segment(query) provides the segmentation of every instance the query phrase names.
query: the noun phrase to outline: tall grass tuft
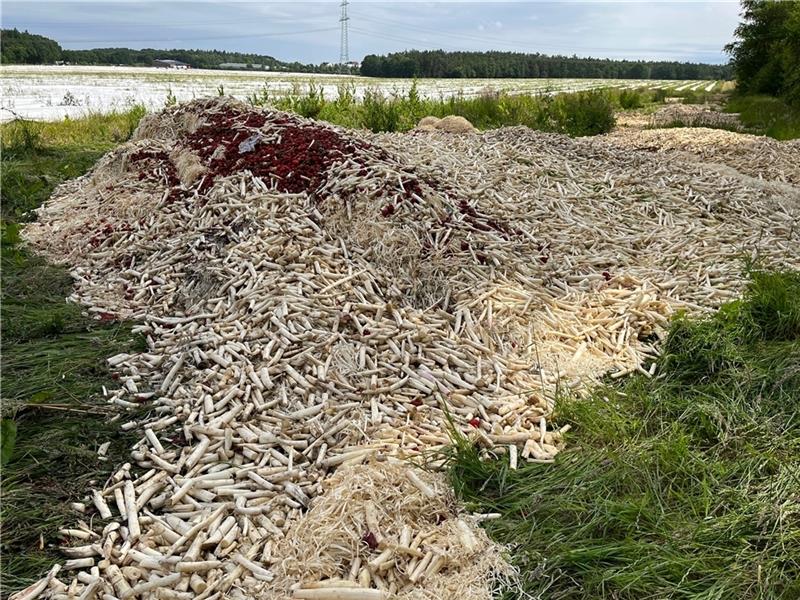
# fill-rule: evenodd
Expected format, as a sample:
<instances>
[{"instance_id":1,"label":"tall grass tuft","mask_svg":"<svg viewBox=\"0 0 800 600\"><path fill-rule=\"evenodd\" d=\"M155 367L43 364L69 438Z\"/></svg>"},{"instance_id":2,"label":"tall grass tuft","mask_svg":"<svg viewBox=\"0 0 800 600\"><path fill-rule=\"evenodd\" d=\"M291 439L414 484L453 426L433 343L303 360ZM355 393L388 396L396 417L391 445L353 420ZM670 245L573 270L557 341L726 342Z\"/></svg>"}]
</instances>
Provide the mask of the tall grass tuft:
<instances>
[{"instance_id":1,"label":"tall grass tuft","mask_svg":"<svg viewBox=\"0 0 800 600\"><path fill-rule=\"evenodd\" d=\"M403 99L387 97L377 90L366 90L364 94L362 105L363 109L362 116L364 126L374 132L392 132L399 130L401 111L405 104Z\"/></svg>"},{"instance_id":2,"label":"tall grass tuft","mask_svg":"<svg viewBox=\"0 0 800 600\"><path fill-rule=\"evenodd\" d=\"M331 100L325 98L321 89L311 85L304 91L297 89L285 96L273 96L267 88L249 98L254 105L271 105L278 109L294 111L304 116L321 119L342 126L366 129L376 132L408 131L414 127L422 117L456 115L464 117L479 129L489 129L506 126L523 125L540 130L564 133L575 136L593 135L610 131L614 125L614 107L617 102L613 92L604 90L563 94L555 96L514 95L487 91L471 98L461 94L436 99L420 97L415 82L405 95L396 94L388 95L378 90L366 90L360 99L353 87L345 84L339 87L337 97Z\"/></svg>"},{"instance_id":3,"label":"tall grass tuft","mask_svg":"<svg viewBox=\"0 0 800 600\"><path fill-rule=\"evenodd\" d=\"M743 125L753 132L769 136L779 140L788 140L800 138L800 109L791 106L777 98L766 96L733 96L726 106L726 111L738 113L739 118Z\"/></svg>"},{"instance_id":4,"label":"tall grass tuft","mask_svg":"<svg viewBox=\"0 0 800 600\"><path fill-rule=\"evenodd\" d=\"M325 106L326 102L324 95L324 90L320 87L312 83L309 86L306 94L297 96L292 99L293 102L292 107L294 111L303 116L309 118L317 118Z\"/></svg>"},{"instance_id":5,"label":"tall grass tuft","mask_svg":"<svg viewBox=\"0 0 800 600\"><path fill-rule=\"evenodd\" d=\"M91 167L97 159L114 146L130 138L139 122L146 112L143 106L137 105L126 111L107 114L89 114L79 119L68 119L52 122L38 122L20 119L0 125L0 145L2 161L0 193L2 200L2 215L5 220L18 221L30 218L29 211L39 206L50 194L56 185L62 181L79 176Z\"/></svg>"},{"instance_id":6,"label":"tall grass tuft","mask_svg":"<svg viewBox=\"0 0 800 600\"><path fill-rule=\"evenodd\" d=\"M612 104L606 92L600 90L558 95L552 102L552 116L556 125L556 130L564 132L574 136L593 135L610 131L614 127L615 121Z\"/></svg>"}]
</instances>

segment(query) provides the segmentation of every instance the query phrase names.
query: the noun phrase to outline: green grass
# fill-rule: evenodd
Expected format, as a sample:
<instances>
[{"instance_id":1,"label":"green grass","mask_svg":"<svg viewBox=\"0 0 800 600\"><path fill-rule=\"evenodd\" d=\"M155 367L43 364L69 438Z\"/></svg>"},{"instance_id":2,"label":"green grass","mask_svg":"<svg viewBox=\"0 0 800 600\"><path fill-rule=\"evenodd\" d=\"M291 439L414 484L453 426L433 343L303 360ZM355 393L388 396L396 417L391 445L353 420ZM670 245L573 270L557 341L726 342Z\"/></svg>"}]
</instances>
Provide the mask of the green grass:
<instances>
[{"instance_id":1,"label":"green grass","mask_svg":"<svg viewBox=\"0 0 800 600\"><path fill-rule=\"evenodd\" d=\"M479 461L476 450L461 440L454 455L450 477L457 492L472 510L501 513L503 517L486 525L492 538L512 546L511 557L522 571L525 591L535 597L559 599L795 600L800 597L800 293L800 272L753 272L744 300L729 304L709 318L678 317L671 327L655 379L637 376L620 383L602 386L588 399L564 399L557 408L557 425L572 424L567 448L552 465L529 464L510 472L506 461Z\"/></svg>"},{"instance_id":2,"label":"green grass","mask_svg":"<svg viewBox=\"0 0 800 600\"><path fill-rule=\"evenodd\" d=\"M678 97L682 99L682 103L687 104L705 104L714 101L719 97L719 93L713 91L707 92L703 90L693 90L688 89L679 91L674 90L668 91L668 97Z\"/></svg>"},{"instance_id":3,"label":"green grass","mask_svg":"<svg viewBox=\"0 0 800 600\"><path fill-rule=\"evenodd\" d=\"M347 127L368 129L374 131L407 131L415 127L422 117L456 115L464 117L480 130L517 125L523 125L539 130L564 133L574 136L594 135L610 131L614 125L614 108L619 105L619 92L612 90L597 90L552 96L523 94L488 93L473 97L458 95L436 99L421 98L414 85L406 95L386 95L377 90L368 90L362 99L357 99L353 85L344 84L339 87L337 99L325 99L320 88L310 85L307 92L273 96L267 88L249 98L254 105L267 105Z\"/></svg>"},{"instance_id":4,"label":"green grass","mask_svg":"<svg viewBox=\"0 0 800 600\"><path fill-rule=\"evenodd\" d=\"M727 93L699 93L693 92L682 98L685 104L702 104L709 100L724 103L724 111L730 113L738 113L740 125L709 122L702 118L697 120L687 119L680 120L657 127L706 127L766 136L782 141L800 138L800 109L789 105L779 98L767 96L745 96Z\"/></svg>"},{"instance_id":5,"label":"green grass","mask_svg":"<svg viewBox=\"0 0 800 600\"><path fill-rule=\"evenodd\" d=\"M30 211L46 199L58 183L83 173L106 151L128 138L143 112L137 108L131 112L50 123L13 122L2 126L2 296L0 300L0 318L2 322L2 403L3 439L2 500L0 507L0 547L3 556L0 587L5 591L19 589L37 578L59 557L55 549L59 542L58 529L78 517L69 511L69 502L81 501L94 480L100 485L113 467L124 461L133 439L119 433L118 424L107 421L117 411L102 400L102 385L112 388L116 385L104 359L113 354L142 347L142 340L130 334L130 323L100 323L83 316L79 307L64 302L72 289L72 281L65 269L50 264L19 246L18 223L32 218ZM97 460L97 446L111 440L107 463Z\"/></svg>"},{"instance_id":6,"label":"green grass","mask_svg":"<svg viewBox=\"0 0 800 600\"><path fill-rule=\"evenodd\" d=\"M55 186L65 180L76 177L86 172L105 152L129 138L145 111L143 107L136 107L127 112L104 115L95 114L79 119L50 122L39 122L19 120L0 126L0 143L2 147L2 216L4 220L17 221L29 219L28 211L36 208L48 198Z\"/></svg>"},{"instance_id":7,"label":"green grass","mask_svg":"<svg viewBox=\"0 0 800 600\"><path fill-rule=\"evenodd\" d=\"M741 122L750 132L769 136L779 140L788 140L800 138L800 109L790 106L780 99L768 96L738 96L734 95L726 106L726 111L739 113Z\"/></svg>"}]
</instances>

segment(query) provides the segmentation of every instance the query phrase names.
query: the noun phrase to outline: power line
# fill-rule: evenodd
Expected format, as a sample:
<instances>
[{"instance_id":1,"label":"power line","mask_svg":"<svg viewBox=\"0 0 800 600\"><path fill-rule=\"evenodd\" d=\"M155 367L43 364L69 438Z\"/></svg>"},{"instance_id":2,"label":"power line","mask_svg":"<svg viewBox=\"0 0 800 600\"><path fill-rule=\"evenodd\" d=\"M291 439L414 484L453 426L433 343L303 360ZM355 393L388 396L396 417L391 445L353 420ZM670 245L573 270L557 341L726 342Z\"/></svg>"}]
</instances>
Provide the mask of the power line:
<instances>
[{"instance_id":1,"label":"power line","mask_svg":"<svg viewBox=\"0 0 800 600\"><path fill-rule=\"evenodd\" d=\"M339 64L343 65L349 63L349 51L348 28L349 17L348 15L347 8L349 3L348 0L342 0L340 6L341 6L340 27L340 51Z\"/></svg>"},{"instance_id":2,"label":"power line","mask_svg":"<svg viewBox=\"0 0 800 600\"><path fill-rule=\"evenodd\" d=\"M405 37L398 36L393 34L377 33L374 31L353 27L352 31L359 33L375 38L426 47L429 49L442 49L446 48L456 51L464 49L460 46L455 46L448 44L444 44L440 42L431 42Z\"/></svg>"},{"instance_id":3,"label":"power line","mask_svg":"<svg viewBox=\"0 0 800 600\"><path fill-rule=\"evenodd\" d=\"M436 29L417 25L412 25L398 21L382 19L366 16L359 16L360 19L378 24L389 26L423 34L433 34L452 38L456 41L483 42L500 46L515 47L531 52L543 52L540 50L531 50L532 42L477 34L441 31ZM558 51L565 51L594 53L599 52L630 52L631 48L613 47L599 47L595 46L590 48L581 47L574 44L561 44L557 42L539 40L538 44L546 48ZM695 50L684 50L672 48L656 50L661 53L684 54L693 54Z\"/></svg>"},{"instance_id":4,"label":"power line","mask_svg":"<svg viewBox=\"0 0 800 600\"><path fill-rule=\"evenodd\" d=\"M211 36L177 37L165 39L104 39L92 39L60 40L60 43L125 43L135 42L150 43L182 42L187 41L221 40L249 38L257 38L276 37L321 32L327 32L335 30L335 27L322 28L282 32L276 32L253 34L236 34L220 36Z\"/></svg>"}]
</instances>

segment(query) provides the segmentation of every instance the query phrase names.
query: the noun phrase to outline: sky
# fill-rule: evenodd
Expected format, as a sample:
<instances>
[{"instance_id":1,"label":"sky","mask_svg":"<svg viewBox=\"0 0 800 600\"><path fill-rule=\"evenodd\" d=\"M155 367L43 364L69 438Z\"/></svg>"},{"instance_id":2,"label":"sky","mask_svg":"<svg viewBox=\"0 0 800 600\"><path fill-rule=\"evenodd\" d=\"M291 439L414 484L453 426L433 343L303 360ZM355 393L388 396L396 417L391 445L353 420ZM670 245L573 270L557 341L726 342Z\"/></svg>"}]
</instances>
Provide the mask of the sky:
<instances>
[{"instance_id":1,"label":"sky","mask_svg":"<svg viewBox=\"0 0 800 600\"><path fill-rule=\"evenodd\" d=\"M730 41L738 21L739 5L733 1L616 1L440 2L374 1L351 1L349 7L349 59L360 60L367 54L381 54L409 49L494 50L616 58L725 63L728 59L721 48ZM309 63L338 62L340 47L340 1L334 0L311 2L234 2L215 0L187 0L152 2L122 0L53 2L44 0L11 0L2 2L1 27L23 29L55 39L67 50L100 47L221 49L270 55L280 60Z\"/></svg>"}]
</instances>

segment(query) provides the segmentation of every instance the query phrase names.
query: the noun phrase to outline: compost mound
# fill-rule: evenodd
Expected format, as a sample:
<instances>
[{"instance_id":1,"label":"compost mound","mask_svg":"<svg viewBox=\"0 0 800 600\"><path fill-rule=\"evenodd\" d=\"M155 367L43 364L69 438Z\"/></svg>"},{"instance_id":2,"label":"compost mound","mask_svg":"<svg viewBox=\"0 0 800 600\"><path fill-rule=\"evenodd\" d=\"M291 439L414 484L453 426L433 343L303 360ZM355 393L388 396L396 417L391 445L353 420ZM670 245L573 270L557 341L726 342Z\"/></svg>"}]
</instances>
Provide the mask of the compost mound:
<instances>
[{"instance_id":1,"label":"compost mound","mask_svg":"<svg viewBox=\"0 0 800 600\"><path fill-rule=\"evenodd\" d=\"M23 233L32 248L69 267L76 283L73 300L99 320L133 319L148 349L108 358L120 383L103 393L120 412L121 429L138 433L129 461L88 493L79 522L64 530L67 579L55 568L29 591L54 597L181 598L489 598L496 583L514 575L477 524L488 515L470 515L458 506L441 478L414 465L441 468L454 434L462 436L487 459L504 458L512 470L525 461L550 463L564 446L563 431L550 423L557 391L635 372L653 376L659 341L673 311L705 312L741 293L743 254L777 267L800 266L797 188L787 181L755 180L736 171L676 155L624 149L602 139L577 139L517 127L464 136L435 131L422 134L377 134L349 131L272 110L254 110L236 101L217 99L191 102L145 118L132 141L106 155L89 175L61 186Z\"/></svg>"}]
</instances>

